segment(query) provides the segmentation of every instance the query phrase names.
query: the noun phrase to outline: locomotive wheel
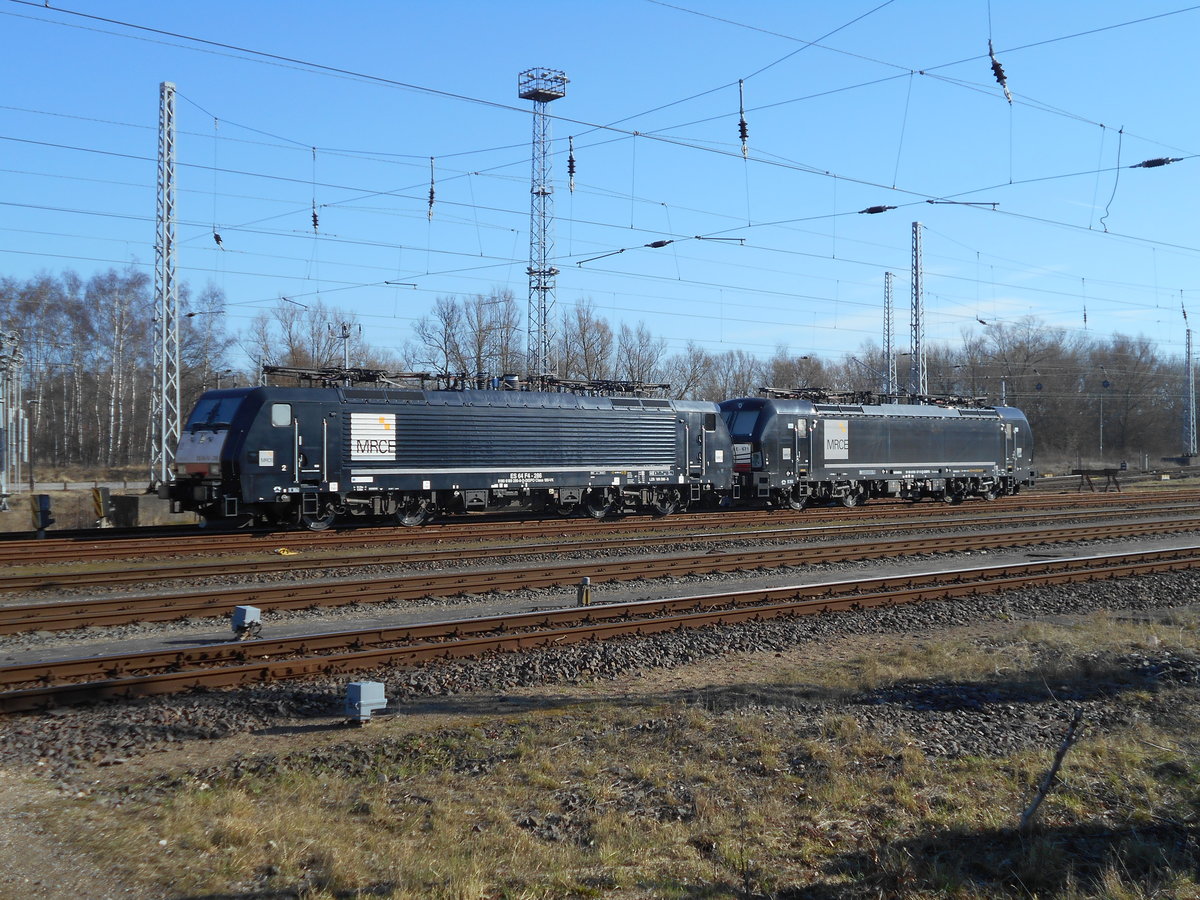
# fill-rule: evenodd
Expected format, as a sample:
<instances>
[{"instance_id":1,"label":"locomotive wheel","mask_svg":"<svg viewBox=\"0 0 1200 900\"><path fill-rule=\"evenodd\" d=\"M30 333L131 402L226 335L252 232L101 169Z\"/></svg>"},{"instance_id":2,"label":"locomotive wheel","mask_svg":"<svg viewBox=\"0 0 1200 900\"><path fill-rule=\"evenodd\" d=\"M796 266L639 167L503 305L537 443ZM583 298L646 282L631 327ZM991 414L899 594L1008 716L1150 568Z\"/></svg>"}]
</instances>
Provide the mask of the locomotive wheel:
<instances>
[{"instance_id":1,"label":"locomotive wheel","mask_svg":"<svg viewBox=\"0 0 1200 900\"><path fill-rule=\"evenodd\" d=\"M999 490L993 487L984 491L982 496L985 501L996 501L1000 495Z\"/></svg>"},{"instance_id":2,"label":"locomotive wheel","mask_svg":"<svg viewBox=\"0 0 1200 900\"><path fill-rule=\"evenodd\" d=\"M808 507L810 500L809 495L793 492L788 495L787 504L792 510L801 511Z\"/></svg>"},{"instance_id":3,"label":"locomotive wheel","mask_svg":"<svg viewBox=\"0 0 1200 900\"><path fill-rule=\"evenodd\" d=\"M680 506L680 500L677 492L671 492L656 496L655 500L651 502L650 507L651 513L657 517L665 517L677 511Z\"/></svg>"},{"instance_id":4,"label":"locomotive wheel","mask_svg":"<svg viewBox=\"0 0 1200 900\"><path fill-rule=\"evenodd\" d=\"M551 506L553 513L562 518L567 518L573 515L578 509L578 504L574 503L563 504L561 503L556 503Z\"/></svg>"},{"instance_id":5,"label":"locomotive wheel","mask_svg":"<svg viewBox=\"0 0 1200 900\"><path fill-rule=\"evenodd\" d=\"M845 495L841 498L841 504L847 508L853 508L860 505L863 499L861 494L857 492L852 492Z\"/></svg>"},{"instance_id":6,"label":"locomotive wheel","mask_svg":"<svg viewBox=\"0 0 1200 900\"><path fill-rule=\"evenodd\" d=\"M584 501L583 506L586 513L590 516L596 519L605 519L613 510L615 505L613 499L605 493L601 492L593 492L588 494Z\"/></svg>"},{"instance_id":7,"label":"locomotive wheel","mask_svg":"<svg viewBox=\"0 0 1200 900\"><path fill-rule=\"evenodd\" d=\"M963 502L964 497L962 493L951 491L945 491L942 496L942 500L946 503L952 505L957 505Z\"/></svg>"},{"instance_id":8,"label":"locomotive wheel","mask_svg":"<svg viewBox=\"0 0 1200 900\"><path fill-rule=\"evenodd\" d=\"M405 527L416 527L428 523L433 517L433 511L424 500L411 500L406 502L395 511L395 518L397 523Z\"/></svg>"},{"instance_id":9,"label":"locomotive wheel","mask_svg":"<svg viewBox=\"0 0 1200 900\"><path fill-rule=\"evenodd\" d=\"M315 515L305 514L300 514L298 521L301 526L311 531L317 532L326 530L332 525L335 519L335 514L332 509L326 507L323 513Z\"/></svg>"}]
</instances>

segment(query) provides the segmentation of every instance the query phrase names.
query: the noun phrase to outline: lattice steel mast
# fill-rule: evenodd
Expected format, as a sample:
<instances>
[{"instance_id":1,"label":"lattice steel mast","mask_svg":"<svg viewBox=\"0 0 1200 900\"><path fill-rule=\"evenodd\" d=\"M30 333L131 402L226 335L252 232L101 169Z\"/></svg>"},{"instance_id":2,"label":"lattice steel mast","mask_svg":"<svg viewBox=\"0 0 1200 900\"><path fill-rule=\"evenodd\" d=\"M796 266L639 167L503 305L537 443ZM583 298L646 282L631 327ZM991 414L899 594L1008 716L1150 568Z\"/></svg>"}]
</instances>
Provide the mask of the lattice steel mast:
<instances>
[{"instance_id":1,"label":"lattice steel mast","mask_svg":"<svg viewBox=\"0 0 1200 900\"><path fill-rule=\"evenodd\" d=\"M553 355L553 312L555 297L555 277L560 271L549 263L553 255L553 186L550 175L551 165L550 147L551 123L546 111L549 103L564 96L568 77L561 71L537 67L520 73L518 84L519 98L533 101L533 123L530 239L528 321L528 370L531 378L555 374Z\"/></svg>"},{"instance_id":2,"label":"lattice steel mast","mask_svg":"<svg viewBox=\"0 0 1200 900\"><path fill-rule=\"evenodd\" d=\"M1192 336L1192 331L1189 326L1186 330L1185 354L1186 352L1185 369L1186 406L1184 413L1183 455L1190 458L1195 457L1197 452L1196 388Z\"/></svg>"},{"instance_id":3,"label":"lattice steel mast","mask_svg":"<svg viewBox=\"0 0 1200 900\"><path fill-rule=\"evenodd\" d=\"M150 478L153 484L173 480L172 462L181 431L180 402L180 350L175 239L176 220L175 197L175 83L162 82L160 91L155 260L156 337L154 348L155 387L151 399L152 456Z\"/></svg>"},{"instance_id":4,"label":"lattice steel mast","mask_svg":"<svg viewBox=\"0 0 1200 900\"><path fill-rule=\"evenodd\" d=\"M24 360L20 347L20 334L16 331L0 332L0 451L3 455L0 465L0 510L10 509L7 499L20 478L20 463L28 458L28 424L22 404L21 368Z\"/></svg>"},{"instance_id":5,"label":"lattice steel mast","mask_svg":"<svg viewBox=\"0 0 1200 900\"><path fill-rule=\"evenodd\" d=\"M911 344L910 393L914 395L917 403L928 394L927 381L927 369L924 348L924 311L922 277L921 222L912 222L912 298L911 321Z\"/></svg>"},{"instance_id":6,"label":"lattice steel mast","mask_svg":"<svg viewBox=\"0 0 1200 900\"><path fill-rule=\"evenodd\" d=\"M884 394L890 398L894 397L898 393L896 359L894 341L893 272L885 272L884 281L884 316L883 347L885 366Z\"/></svg>"}]
</instances>

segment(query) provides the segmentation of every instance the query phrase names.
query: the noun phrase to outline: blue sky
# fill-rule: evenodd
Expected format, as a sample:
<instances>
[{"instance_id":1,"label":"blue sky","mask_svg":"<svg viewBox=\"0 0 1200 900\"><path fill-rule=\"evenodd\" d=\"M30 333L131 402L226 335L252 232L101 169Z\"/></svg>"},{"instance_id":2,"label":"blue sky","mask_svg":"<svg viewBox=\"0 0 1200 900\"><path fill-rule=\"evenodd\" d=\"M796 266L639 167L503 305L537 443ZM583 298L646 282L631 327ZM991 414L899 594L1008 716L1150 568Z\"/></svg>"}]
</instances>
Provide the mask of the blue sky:
<instances>
[{"instance_id":1,"label":"blue sky","mask_svg":"<svg viewBox=\"0 0 1200 900\"><path fill-rule=\"evenodd\" d=\"M71 267L84 275L128 263L153 270L158 83L177 83L179 276L198 290L209 282L225 290L233 332L280 301L321 302L355 316L372 345L397 349L438 297L511 289L523 305L528 295L531 105L517 97L517 74L531 67L561 68L570 79L566 97L552 103L559 308L586 296L612 322L644 323L676 352L693 340L710 350L789 351L838 359L881 337L884 272L895 272L896 334L907 345L912 222L922 221L927 342L949 341L1027 316L1074 333L1146 335L1168 356L1184 352L1181 302L1200 317L1200 240L1194 203L1200 194L1200 86L1194 60L1200 9L1181 2L767 2L736 5L709 0L534 3L523 2L105 2L35 3L0 0L5 96L0 106L0 273L21 278ZM990 37L1014 100L1008 104L987 58ZM738 137L740 79L749 134L746 159ZM578 164L574 192L566 184L568 135ZM295 60L289 62L198 43L202 39ZM1164 156L1182 160L1153 169L1128 166ZM429 218L430 157L434 158L435 204ZM880 204L899 208L875 215L857 212Z\"/></svg>"}]
</instances>

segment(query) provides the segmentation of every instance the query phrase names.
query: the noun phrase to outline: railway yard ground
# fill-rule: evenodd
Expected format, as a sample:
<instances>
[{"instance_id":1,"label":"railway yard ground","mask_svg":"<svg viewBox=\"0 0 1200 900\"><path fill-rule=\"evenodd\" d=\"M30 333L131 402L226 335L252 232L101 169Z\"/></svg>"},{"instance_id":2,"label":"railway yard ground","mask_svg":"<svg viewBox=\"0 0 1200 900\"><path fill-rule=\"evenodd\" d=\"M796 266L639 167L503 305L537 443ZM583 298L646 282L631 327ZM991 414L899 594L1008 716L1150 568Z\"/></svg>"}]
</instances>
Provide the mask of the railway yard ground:
<instances>
[{"instance_id":1,"label":"railway yard ground","mask_svg":"<svg viewBox=\"0 0 1200 900\"><path fill-rule=\"evenodd\" d=\"M0 724L0 897L257 898L427 897L464 898L1200 897L1200 590L1196 487L1144 504L1134 492L1111 498L1025 496L956 506L880 504L850 511L821 510L722 527L681 517L614 524L567 520L507 538L504 526L472 540L433 528L402 531L393 540L336 535L268 535L255 547L165 548L44 564L42 585L6 587L3 579L39 569L17 551L0 576L0 674L63 660L98 660L111 692L147 695L79 705L26 693L55 685L7 681ZM237 688L199 688L153 696L150 679L194 664L160 658L200 648L213 657L230 645L228 605L258 599L264 609L262 637L236 645ZM339 708L346 681L383 681L390 705L364 727L349 726ZM268 667L300 667L320 635L354 633L352 649L303 678L267 677ZM574 607L579 572L593 573L591 619L534 623L520 615ZM69 603L78 616L111 602L111 623L70 630L33 615ZM955 568L948 599L900 598L925 572ZM515 584L422 596L427 579L479 576ZM161 581L150 570L121 585L116 574L140 567L166 574L209 559L222 568ZM483 617L488 622L435 638L397 632ZM1003 568L1003 583L975 586L966 570ZM681 606L647 612L625 603L687 597ZM155 611L184 599L187 618L158 623ZM602 639L583 630L601 625L640 633ZM447 642L425 662L414 655L432 640ZM272 593L317 585L326 597ZM1059 568L1104 565L1085 577ZM87 574L91 583L66 584L66 572ZM821 586L823 593L800 597L796 585ZM445 649L486 637L481 649Z\"/></svg>"}]
</instances>

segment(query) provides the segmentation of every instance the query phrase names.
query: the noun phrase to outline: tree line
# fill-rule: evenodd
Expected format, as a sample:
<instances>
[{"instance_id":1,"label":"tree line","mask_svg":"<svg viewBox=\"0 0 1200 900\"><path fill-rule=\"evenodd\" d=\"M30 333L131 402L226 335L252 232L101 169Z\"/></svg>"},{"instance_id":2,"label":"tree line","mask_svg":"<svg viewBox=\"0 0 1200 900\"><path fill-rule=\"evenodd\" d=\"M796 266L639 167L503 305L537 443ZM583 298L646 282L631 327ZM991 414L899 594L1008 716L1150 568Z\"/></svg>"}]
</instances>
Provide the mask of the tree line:
<instances>
[{"instance_id":1,"label":"tree line","mask_svg":"<svg viewBox=\"0 0 1200 900\"><path fill-rule=\"evenodd\" d=\"M156 307L149 276L133 268L100 272L85 280L72 271L24 279L0 278L0 329L19 338L18 371L34 457L42 467L108 469L149 465L153 436L151 425ZM1164 355L1143 337L1067 332L1031 317L962 334L958 344L932 344L926 350L928 395L974 399L1020 407L1029 417L1041 459L1090 467L1180 455L1187 396L1182 358ZM197 291L184 284L180 291L181 397L184 413L206 388L258 383L261 366L336 367L347 357L352 366L475 377L525 373L525 303L506 289L468 296L440 296L401 348L372 347L355 317L316 301L303 306L285 301L259 314L243 332L228 332L223 292L211 285ZM852 355L833 359L781 346L765 359L742 349L710 350L693 341L674 352L643 324L610 323L589 298L560 306L554 324L555 372L568 380L670 383L669 397L711 400L757 395L763 388L841 393L882 392L888 361L878 343L866 342ZM900 389L908 385L911 358L901 353L895 361Z\"/></svg>"}]
</instances>

